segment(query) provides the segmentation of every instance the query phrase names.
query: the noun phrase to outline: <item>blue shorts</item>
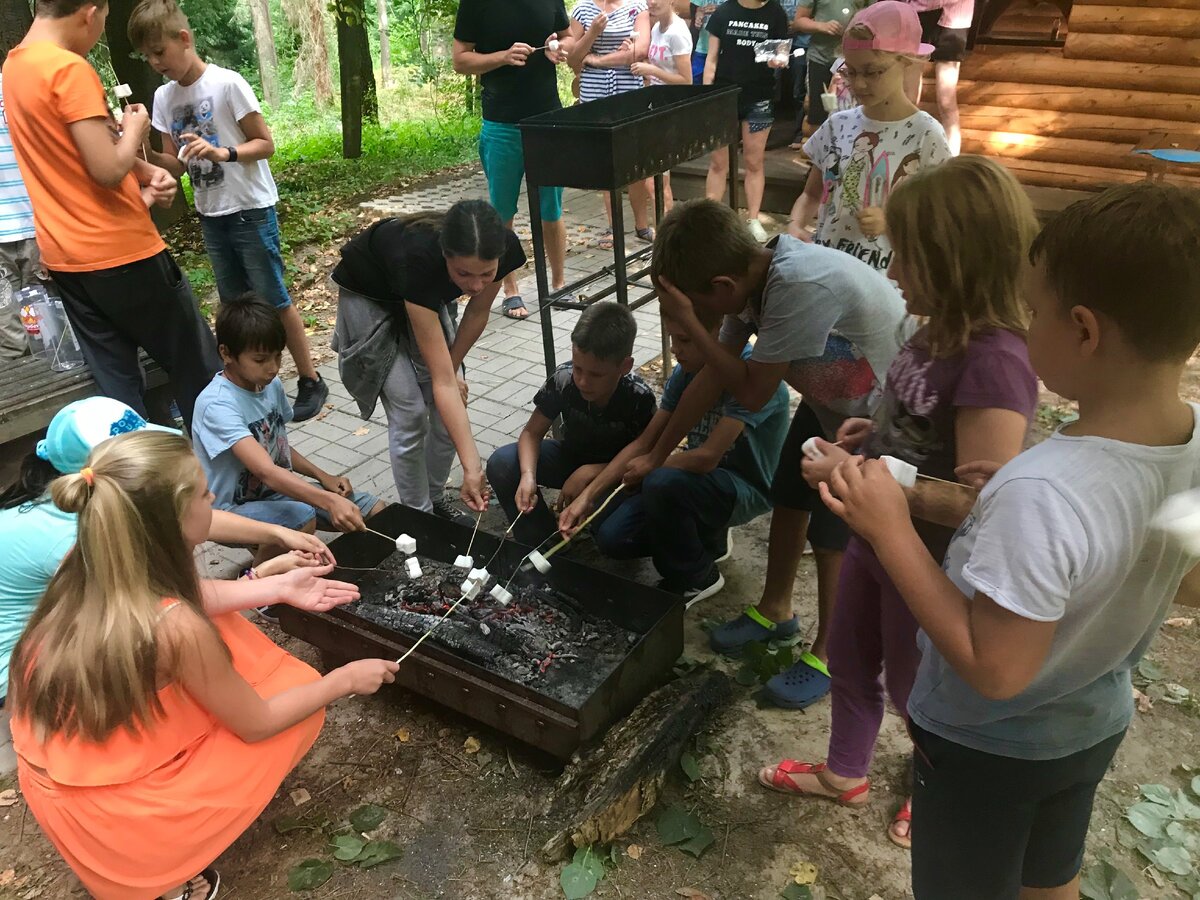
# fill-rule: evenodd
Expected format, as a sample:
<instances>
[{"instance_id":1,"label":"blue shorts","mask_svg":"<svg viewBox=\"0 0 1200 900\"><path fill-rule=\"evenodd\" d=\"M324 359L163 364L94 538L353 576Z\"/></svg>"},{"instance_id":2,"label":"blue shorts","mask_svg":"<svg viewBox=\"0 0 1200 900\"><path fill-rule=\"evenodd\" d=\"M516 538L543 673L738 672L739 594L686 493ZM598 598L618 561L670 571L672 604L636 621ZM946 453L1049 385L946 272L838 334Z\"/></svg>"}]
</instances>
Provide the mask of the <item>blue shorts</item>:
<instances>
[{"instance_id":1,"label":"blue shorts","mask_svg":"<svg viewBox=\"0 0 1200 900\"><path fill-rule=\"evenodd\" d=\"M517 211L524 175L524 164L522 138L517 125L483 120L479 141L479 154L488 184L490 202L505 222L513 221ZM556 222L561 219L563 189L559 187L539 187L540 214L543 222Z\"/></svg>"},{"instance_id":2,"label":"blue shorts","mask_svg":"<svg viewBox=\"0 0 1200 900\"><path fill-rule=\"evenodd\" d=\"M747 123L750 133L757 133L771 128L774 122L774 106L772 100L744 101L739 98L738 109L739 121Z\"/></svg>"},{"instance_id":3,"label":"blue shorts","mask_svg":"<svg viewBox=\"0 0 1200 900\"><path fill-rule=\"evenodd\" d=\"M199 216L202 230L221 301L231 301L250 290L279 310L292 304L285 283L278 222L274 206L242 211L220 216Z\"/></svg>"},{"instance_id":4,"label":"blue shorts","mask_svg":"<svg viewBox=\"0 0 1200 900\"><path fill-rule=\"evenodd\" d=\"M265 499L227 506L227 511L264 523L278 525L295 530L300 530L315 518L319 527L323 530L333 530L326 511L278 493ZM377 504L380 499L369 493L356 491L348 498L358 506L365 518Z\"/></svg>"}]
</instances>

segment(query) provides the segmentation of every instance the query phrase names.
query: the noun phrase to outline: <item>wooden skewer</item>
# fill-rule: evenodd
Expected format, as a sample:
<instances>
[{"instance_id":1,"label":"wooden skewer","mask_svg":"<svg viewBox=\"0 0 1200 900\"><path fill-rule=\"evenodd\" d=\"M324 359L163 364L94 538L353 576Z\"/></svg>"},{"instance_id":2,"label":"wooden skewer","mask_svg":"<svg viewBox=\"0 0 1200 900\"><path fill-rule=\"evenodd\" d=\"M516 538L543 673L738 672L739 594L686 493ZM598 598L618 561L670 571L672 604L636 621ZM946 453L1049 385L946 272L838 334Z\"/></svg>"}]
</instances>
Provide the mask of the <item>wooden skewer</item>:
<instances>
[{"instance_id":1,"label":"wooden skewer","mask_svg":"<svg viewBox=\"0 0 1200 900\"><path fill-rule=\"evenodd\" d=\"M394 544L397 538L388 535L364 525L364 530L385 539Z\"/></svg>"},{"instance_id":2,"label":"wooden skewer","mask_svg":"<svg viewBox=\"0 0 1200 900\"><path fill-rule=\"evenodd\" d=\"M401 657L396 660L398 666L416 650L418 646L436 630L440 625L444 623L459 605L467 598L467 594L463 593L460 597L441 618L422 635Z\"/></svg>"},{"instance_id":3,"label":"wooden skewer","mask_svg":"<svg viewBox=\"0 0 1200 900\"><path fill-rule=\"evenodd\" d=\"M479 529L484 511L482 510L478 513L476 522L465 554L463 555L470 557L473 544Z\"/></svg>"},{"instance_id":4,"label":"wooden skewer","mask_svg":"<svg viewBox=\"0 0 1200 900\"><path fill-rule=\"evenodd\" d=\"M625 487L624 483L620 483L594 512L585 519L571 536L563 539L543 555L548 559L568 544L572 539L586 528L609 504Z\"/></svg>"}]
</instances>

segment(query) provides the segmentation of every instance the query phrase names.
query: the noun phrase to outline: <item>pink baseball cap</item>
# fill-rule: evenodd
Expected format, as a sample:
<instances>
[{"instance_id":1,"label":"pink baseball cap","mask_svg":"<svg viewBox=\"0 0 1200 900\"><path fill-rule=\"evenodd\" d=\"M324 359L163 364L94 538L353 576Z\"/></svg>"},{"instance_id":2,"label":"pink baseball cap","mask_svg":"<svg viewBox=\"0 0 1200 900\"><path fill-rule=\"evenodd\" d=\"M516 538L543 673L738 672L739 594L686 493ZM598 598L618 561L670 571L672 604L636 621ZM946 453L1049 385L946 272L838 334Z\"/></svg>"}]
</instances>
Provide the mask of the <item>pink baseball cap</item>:
<instances>
[{"instance_id":1,"label":"pink baseball cap","mask_svg":"<svg viewBox=\"0 0 1200 900\"><path fill-rule=\"evenodd\" d=\"M843 50L872 50L904 54L922 57L930 55L935 49L932 45L921 42L922 27L917 13L913 6L900 0L880 0L858 12L846 27L847 34L857 25L863 25L870 29L874 37L867 39L843 38Z\"/></svg>"}]
</instances>

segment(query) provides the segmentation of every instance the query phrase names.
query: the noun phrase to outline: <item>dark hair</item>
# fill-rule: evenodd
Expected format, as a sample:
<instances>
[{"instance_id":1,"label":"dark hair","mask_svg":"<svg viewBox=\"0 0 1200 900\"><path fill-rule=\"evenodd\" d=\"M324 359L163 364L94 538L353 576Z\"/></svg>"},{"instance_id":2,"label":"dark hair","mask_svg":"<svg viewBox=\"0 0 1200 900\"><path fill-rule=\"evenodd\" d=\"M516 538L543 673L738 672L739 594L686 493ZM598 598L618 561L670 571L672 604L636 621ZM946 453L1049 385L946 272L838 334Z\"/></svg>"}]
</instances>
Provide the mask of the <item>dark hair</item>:
<instances>
[{"instance_id":1,"label":"dark hair","mask_svg":"<svg viewBox=\"0 0 1200 900\"><path fill-rule=\"evenodd\" d=\"M247 351L281 352L286 344L286 332L276 310L251 291L234 300L221 303L216 317L215 332L218 345L223 346L230 356L236 357Z\"/></svg>"},{"instance_id":2,"label":"dark hair","mask_svg":"<svg viewBox=\"0 0 1200 900\"><path fill-rule=\"evenodd\" d=\"M685 293L710 293L713 279L722 276L736 278L746 275L753 261L762 249L738 214L725 204L712 200L700 199L676 204L660 223L654 245L651 269L652 279L665 278Z\"/></svg>"},{"instance_id":3,"label":"dark hair","mask_svg":"<svg viewBox=\"0 0 1200 900\"><path fill-rule=\"evenodd\" d=\"M62 475L51 463L38 457L35 453L30 453L24 457L16 480L0 492L0 510L12 509L26 504L35 502L45 497L47 488L52 481Z\"/></svg>"},{"instance_id":4,"label":"dark hair","mask_svg":"<svg viewBox=\"0 0 1200 900\"><path fill-rule=\"evenodd\" d=\"M37 0L36 7L36 13L39 17L54 18L64 18L72 15L86 6L95 6L101 9L107 6L109 0ZM8 0L8 2L15 2L15 0Z\"/></svg>"},{"instance_id":5,"label":"dark hair","mask_svg":"<svg viewBox=\"0 0 1200 900\"><path fill-rule=\"evenodd\" d=\"M1043 268L1046 281L1066 311L1075 306L1084 306L1111 319L1138 354L1148 361L1185 361L1200 342L1200 191L1144 181L1112 188L1073 204L1054 217L1034 240L1029 253L1030 262Z\"/></svg>"},{"instance_id":6,"label":"dark hair","mask_svg":"<svg viewBox=\"0 0 1200 900\"><path fill-rule=\"evenodd\" d=\"M464 200L456 203L445 211L420 211L399 218L407 228L426 228L437 233L443 254L447 257L474 257L481 260L499 260L506 251L509 231L492 205L484 200Z\"/></svg>"},{"instance_id":7,"label":"dark hair","mask_svg":"<svg viewBox=\"0 0 1200 900\"><path fill-rule=\"evenodd\" d=\"M600 301L590 305L584 310L571 334L571 341L574 346L603 360L620 363L631 356L637 331L636 321L628 308L614 301Z\"/></svg>"}]
</instances>

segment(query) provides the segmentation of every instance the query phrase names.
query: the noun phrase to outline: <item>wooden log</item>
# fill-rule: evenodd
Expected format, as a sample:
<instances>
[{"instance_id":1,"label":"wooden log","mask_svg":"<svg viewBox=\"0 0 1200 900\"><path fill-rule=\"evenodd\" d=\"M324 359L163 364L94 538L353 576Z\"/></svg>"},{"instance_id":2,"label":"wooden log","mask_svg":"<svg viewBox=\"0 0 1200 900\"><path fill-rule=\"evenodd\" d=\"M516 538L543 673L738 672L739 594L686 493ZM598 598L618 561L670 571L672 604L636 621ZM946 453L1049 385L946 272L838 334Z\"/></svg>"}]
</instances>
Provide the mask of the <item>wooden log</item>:
<instances>
[{"instance_id":1,"label":"wooden log","mask_svg":"<svg viewBox=\"0 0 1200 900\"><path fill-rule=\"evenodd\" d=\"M1021 50L985 45L977 48L962 65L961 80L981 82L1015 81L1027 84L1042 84L1200 95L1200 68L1149 63L1135 63L1092 60L1085 62L1064 59L1060 52Z\"/></svg>"},{"instance_id":2,"label":"wooden log","mask_svg":"<svg viewBox=\"0 0 1200 900\"><path fill-rule=\"evenodd\" d=\"M1200 10L1200 0L1153 0L1153 8L1185 9ZM1087 4L1076 4L1073 8L1072 17L1075 11L1085 6L1129 6L1129 0L1087 0Z\"/></svg>"},{"instance_id":3,"label":"wooden log","mask_svg":"<svg viewBox=\"0 0 1200 900\"><path fill-rule=\"evenodd\" d=\"M1068 36L1064 49L1064 57L1068 59L1089 59L1131 62L1155 62L1173 65L1200 66L1200 38L1151 37L1124 35L1103 35L1071 32Z\"/></svg>"},{"instance_id":4,"label":"wooden log","mask_svg":"<svg viewBox=\"0 0 1200 900\"><path fill-rule=\"evenodd\" d=\"M1200 38L1200 19L1195 10L1131 6L1085 6L1074 7L1070 17L1070 31L1076 34L1134 35L1185 38Z\"/></svg>"},{"instance_id":5,"label":"wooden log","mask_svg":"<svg viewBox=\"0 0 1200 900\"><path fill-rule=\"evenodd\" d=\"M1068 189L1098 191L1117 184L1133 183L1144 179L1145 175L1140 172L1102 167L1071 165L1059 163L1048 163L1029 160L1015 160L994 156L995 161L1005 166L1024 184Z\"/></svg>"},{"instance_id":6,"label":"wooden log","mask_svg":"<svg viewBox=\"0 0 1200 900\"><path fill-rule=\"evenodd\" d=\"M1085 87L1079 86L1026 84L1012 81L993 82L977 81L959 83L958 95L960 106L990 106L1118 116L1134 116L1181 122L1200 123L1200 95Z\"/></svg>"},{"instance_id":7,"label":"wooden log","mask_svg":"<svg viewBox=\"0 0 1200 900\"><path fill-rule=\"evenodd\" d=\"M1049 137L1005 132L991 132L962 129L963 152L1016 160L1022 159L1116 168L1136 168L1132 158L1133 144Z\"/></svg>"},{"instance_id":8,"label":"wooden log","mask_svg":"<svg viewBox=\"0 0 1200 900\"><path fill-rule=\"evenodd\" d=\"M1131 116L1112 116L1087 113L1069 113L1030 109L1017 109L995 106L965 106L961 108L961 126L979 131L1008 132L1120 143L1136 144L1149 132L1160 131L1196 135L1200 135L1200 123L1172 121Z\"/></svg>"},{"instance_id":9,"label":"wooden log","mask_svg":"<svg viewBox=\"0 0 1200 900\"><path fill-rule=\"evenodd\" d=\"M548 800L545 813L559 829L540 851L545 861L552 862L567 858L575 848L595 843L608 843L625 832L656 804L666 776L675 766L688 741L698 732L707 718L730 702L732 691L728 676L716 670L698 669L663 686L645 698L625 720L612 727L600 743L588 749L565 769Z\"/></svg>"}]
</instances>

